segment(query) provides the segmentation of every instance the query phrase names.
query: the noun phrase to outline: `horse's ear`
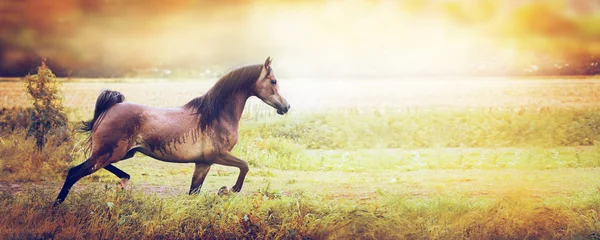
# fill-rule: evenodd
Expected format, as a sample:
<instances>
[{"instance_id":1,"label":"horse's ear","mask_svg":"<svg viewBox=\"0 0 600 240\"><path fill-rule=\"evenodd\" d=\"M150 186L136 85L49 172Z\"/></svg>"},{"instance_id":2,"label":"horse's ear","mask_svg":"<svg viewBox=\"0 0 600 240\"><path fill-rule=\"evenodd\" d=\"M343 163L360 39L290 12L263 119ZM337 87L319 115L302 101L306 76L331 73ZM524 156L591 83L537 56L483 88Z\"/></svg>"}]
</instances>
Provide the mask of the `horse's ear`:
<instances>
[{"instance_id":1,"label":"horse's ear","mask_svg":"<svg viewBox=\"0 0 600 240\"><path fill-rule=\"evenodd\" d=\"M269 57L268 57L265 62L264 65L264 67L268 69L269 68L272 61L273 60Z\"/></svg>"}]
</instances>

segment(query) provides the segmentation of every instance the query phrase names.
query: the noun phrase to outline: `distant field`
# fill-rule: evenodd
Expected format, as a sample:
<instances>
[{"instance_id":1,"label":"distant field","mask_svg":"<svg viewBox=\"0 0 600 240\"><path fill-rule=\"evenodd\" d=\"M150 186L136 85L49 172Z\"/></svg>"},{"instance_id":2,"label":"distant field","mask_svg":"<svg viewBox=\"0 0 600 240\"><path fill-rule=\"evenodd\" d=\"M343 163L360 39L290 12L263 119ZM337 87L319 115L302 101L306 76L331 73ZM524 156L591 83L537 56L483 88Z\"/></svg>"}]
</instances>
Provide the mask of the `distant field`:
<instances>
[{"instance_id":1,"label":"distant field","mask_svg":"<svg viewBox=\"0 0 600 240\"><path fill-rule=\"evenodd\" d=\"M397 108L424 107L566 107L597 106L600 102L600 81L596 78L546 79L468 78L463 79L344 79L336 80L322 79L280 79L282 93L291 103L294 110L312 110L323 109L388 107ZM172 107L181 105L205 92L213 84L215 80L164 80L160 81L129 79L113 80L106 82L90 79L63 80L62 87L66 107L83 109L90 111L100 90L106 88L120 91L126 96L128 101L163 107ZM0 82L0 107L25 106L29 105L24 89L23 83L9 79Z\"/></svg>"}]
</instances>

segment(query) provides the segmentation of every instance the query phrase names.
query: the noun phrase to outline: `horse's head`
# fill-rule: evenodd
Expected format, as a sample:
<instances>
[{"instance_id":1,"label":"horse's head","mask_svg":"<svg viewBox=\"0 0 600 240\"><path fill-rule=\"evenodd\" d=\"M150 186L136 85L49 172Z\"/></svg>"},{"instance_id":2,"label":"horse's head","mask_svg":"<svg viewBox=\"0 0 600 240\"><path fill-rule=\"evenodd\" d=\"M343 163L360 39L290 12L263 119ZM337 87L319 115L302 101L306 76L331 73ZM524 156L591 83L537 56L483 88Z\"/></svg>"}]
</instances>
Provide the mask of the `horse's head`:
<instances>
[{"instance_id":1,"label":"horse's head","mask_svg":"<svg viewBox=\"0 0 600 240\"><path fill-rule=\"evenodd\" d=\"M266 60L262 68L261 73L259 77L254 85L254 94L264 102L269 105L277 109L277 113L281 115L287 113L291 106L290 105L285 98L282 97L279 93L279 84L270 66L271 62L270 56Z\"/></svg>"}]
</instances>

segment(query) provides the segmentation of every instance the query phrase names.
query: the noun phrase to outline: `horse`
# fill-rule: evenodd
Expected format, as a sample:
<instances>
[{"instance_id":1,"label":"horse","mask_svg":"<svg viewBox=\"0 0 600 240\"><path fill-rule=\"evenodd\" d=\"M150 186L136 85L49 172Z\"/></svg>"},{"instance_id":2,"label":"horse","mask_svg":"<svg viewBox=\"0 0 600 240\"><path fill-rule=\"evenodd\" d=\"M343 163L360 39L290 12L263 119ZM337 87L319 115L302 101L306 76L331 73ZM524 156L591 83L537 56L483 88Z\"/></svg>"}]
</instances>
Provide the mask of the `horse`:
<instances>
[{"instance_id":1,"label":"horse","mask_svg":"<svg viewBox=\"0 0 600 240\"><path fill-rule=\"evenodd\" d=\"M247 99L254 95L275 109L279 115L284 115L290 108L290 104L279 94L279 85L271 67L271 60L269 56L263 64L251 65L237 68L224 75L204 94L190 101L182 107L172 108L161 108L126 102L124 95L119 92L105 89L100 92L96 102L93 118L89 121L84 121L80 131L89 133L87 140L92 154L82 163L69 169L64 184L55 201L55 205L61 204L67 196L71 188L78 180L103 168L120 178L119 184L125 185L131 176L112 164L132 157L138 152L161 161L179 163L195 163L195 168L191 183L189 195L198 193L212 165L217 164L239 168L239 175L232 189L233 193L240 191L249 168L245 161L234 156L230 153L238 141L238 127Z\"/></svg>"}]
</instances>

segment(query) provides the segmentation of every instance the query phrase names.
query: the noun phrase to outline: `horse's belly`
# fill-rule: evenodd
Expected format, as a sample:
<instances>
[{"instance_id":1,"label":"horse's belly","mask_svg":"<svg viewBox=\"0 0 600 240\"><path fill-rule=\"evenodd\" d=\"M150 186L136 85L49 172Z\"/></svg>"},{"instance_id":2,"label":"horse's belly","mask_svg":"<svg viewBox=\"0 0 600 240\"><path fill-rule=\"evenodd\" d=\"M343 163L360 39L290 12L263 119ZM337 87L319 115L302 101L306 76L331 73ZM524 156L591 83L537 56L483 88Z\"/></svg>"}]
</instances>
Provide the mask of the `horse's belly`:
<instances>
[{"instance_id":1,"label":"horse's belly","mask_svg":"<svg viewBox=\"0 0 600 240\"><path fill-rule=\"evenodd\" d=\"M159 160L170 162L189 163L194 162L194 163L206 161L205 154L207 150L202 143L179 143L173 142L167 145L157 146L149 146L147 145L139 148L138 152L139 151L149 156Z\"/></svg>"}]
</instances>

